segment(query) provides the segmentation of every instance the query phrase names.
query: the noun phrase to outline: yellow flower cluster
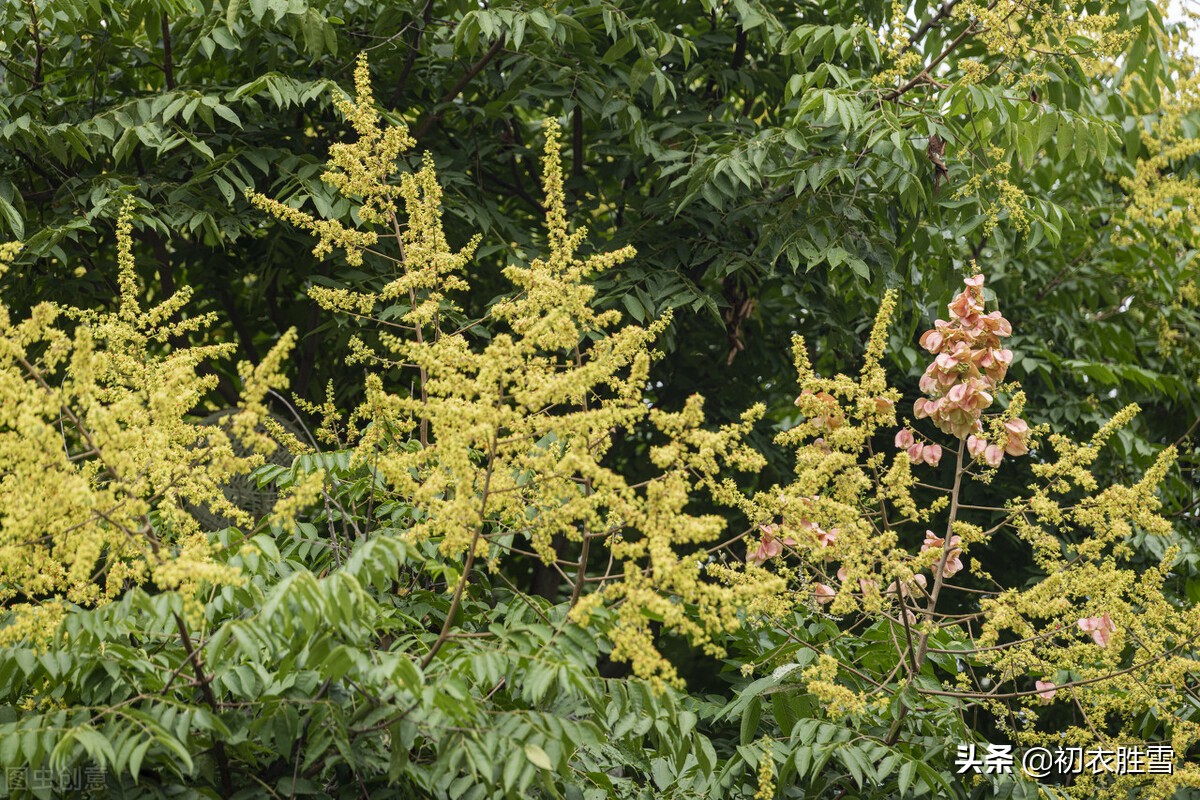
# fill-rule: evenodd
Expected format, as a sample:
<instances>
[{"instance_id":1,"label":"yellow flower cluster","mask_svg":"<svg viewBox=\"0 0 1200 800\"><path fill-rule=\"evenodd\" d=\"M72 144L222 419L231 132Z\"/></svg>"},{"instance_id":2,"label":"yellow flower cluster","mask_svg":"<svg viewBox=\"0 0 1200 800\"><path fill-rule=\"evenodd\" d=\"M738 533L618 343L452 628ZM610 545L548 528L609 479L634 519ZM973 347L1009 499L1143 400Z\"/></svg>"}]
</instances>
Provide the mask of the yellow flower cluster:
<instances>
[{"instance_id":1,"label":"yellow flower cluster","mask_svg":"<svg viewBox=\"0 0 1200 800\"><path fill-rule=\"evenodd\" d=\"M1152 126L1141 131L1141 140L1149 155L1138 160L1134 175L1120 177L1120 184L1129 197L1124 216L1133 225L1124 230L1126 240L1143 236L1138 226L1144 226L1152 237L1158 231L1175 233L1188 242L1193 242L1200 225L1200 180L1184 166L1200 154L1200 140L1192 131L1192 121L1200 107L1200 76L1191 43L1182 38L1171 42L1172 57L1179 65L1173 88L1161 87L1163 97Z\"/></svg>"},{"instance_id":2,"label":"yellow flower cluster","mask_svg":"<svg viewBox=\"0 0 1200 800\"><path fill-rule=\"evenodd\" d=\"M754 800L774 800L777 791L775 765L773 757L773 746L772 741L768 736L761 739L758 770L758 785Z\"/></svg>"},{"instance_id":3,"label":"yellow flower cluster","mask_svg":"<svg viewBox=\"0 0 1200 800\"><path fill-rule=\"evenodd\" d=\"M1031 2L1014 0L965 0L954 8L953 17L969 27L990 54L1012 58L1023 58L1032 63L1024 70L1004 70L1001 78L1019 88L1027 88L1046 76L1045 61L1061 57L1069 57L1077 61L1091 76L1110 74L1114 68L1114 60L1124 52L1135 33L1114 31L1120 17L1116 14L1094 13L1080 4L1075 8L1044 0ZM1081 50L1081 41L1090 44Z\"/></svg>"},{"instance_id":4,"label":"yellow flower cluster","mask_svg":"<svg viewBox=\"0 0 1200 800\"><path fill-rule=\"evenodd\" d=\"M364 401L343 423L331 403L309 409L323 414L327 441L343 428L359 463L369 464L389 493L420 510L419 518L405 534L411 541L434 541L445 558L463 560L459 579L446 588L459 598L478 560L494 568L507 553L531 551L547 564L557 564L572 586L575 619L584 620L608 606L615 608L612 657L631 662L635 673L660 687L679 681L674 669L656 649L652 623L685 636L711 653L720 654L719 637L740 626L740 609L783 590L783 581L767 575L731 586L707 574L714 562L703 546L723 536L725 520L685 510L697 491L709 491L720 503L745 503L725 475L727 469L760 469L763 459L742 441L763 408L752 409L740 423L708 431L699 397L675 414L650 409L644 399L654 340L670 320L617 328L618 312L594 310L591 277L635 256L631 248L579 257L586 230L568 227L557 123L548 121L542 166L546 213L544 256L504 270L516 291L489 309L494 335L484 343L447 320L459 312L450 296L467 286L463 273L479 238L454 251L442 228L441 194L431 157L425 156L420 169L389 181L397 152L411 145L406 133L387 127L374 110L364 61L356 73L357 100L340 106L355 128L357 141L333 148L327 180L342 194L362 204L359 217L390 229L394 252L371 252L393 266L397 276L376 293L315 290L311 295L325 310L368 318L381 302L400 307L399 322L386 323L372 344L356 339L350 358L369 367ZM652 456L660 474L636 486L604 464L616 432L650 424L664 440ZM257 205L322 237L323 244L347 247L348 261L366 234L336 231L264 197ZM575 543L580 555L573 565L559 557L564 543ZM388 378L396 368L412 374L412 384ZM287 514L299 513L298 501L286 504ZM604 547L609 559L588 557Z\"/></svg>"},{"instance_id":5,"label":"yellow flower cluster","mask_svg":"<svg viewBox=\"0 0 1200 800\"><path fill-rule=\"evenodd\" d=\"M821 654L815 663L802 671L802 676L806 690L821 703L827 715L836 721L866 711L866 704L862 696L836 682L839 666L838 661L828 654Z\"/></svg>"},{"instance_id":6,"label":"yellow flower cluster","mask_svg":"<svg viewBox=\"0 0 1200 800\"><path fill-rule=\"evenodd\" d=\"M366 53L359 55L354 74L356 97L353 102L343 97L337 97L334 104L355 129L358 138L353 142L333 144L330 148L329 168L321 177L344 195L361 199L359 214L365 222L388 222L395 210L394 200L399 193L396 187L388 183L388 178L396 172L398 155L416 145L405 125L382 127L374 102Z\"/></svg>"},{"instance_id":7,"label":"yellow flower cluster","mask_svg":"<svg viewBox=\"0 0 1200 800\"><path fill-rule=\"evenodd\" d=\"M1040 453L1027 467L1032 477L1027 489L998 508L967 506L971 482L989 482L998 468L967 455L971 438L957 438L956 466L947 487L923 477L923 488L943 495L923 507L912 496L917 471L931 466L904 451L924 435L908 420L895 441L900 450L890 466L870 445L882 428L896 425L893 400L878 363L892 302L886 298L873 330L861 379L815 377L800 341L795 346L802 421L778 439L796 451L796 479L755 496L746 510L762 537L748 543L747 565L722 573L732 586L765 569L787 582L786 605L756 605L755 624L779 625L802 603L810 614L830 614L847 630L876 619L889 623L901 669L927 657L933 635L948 635L961 643L958 655L972 666L936 690L988 708L1010 740L1025 745L1098 747L1137 742L1147 713L1163 721L1179 754L1200 742L1200 725L1189 718L1189 678L1200 665L1197 653L1200 610L1171 602L1163 591L1179 549L1168 546L1156 567L1139 569L1130 543L1136 535L1168 538L1172 530L1154 493L1175 461L1175 448L1165 448L1141 479L1130 485L1100 486L1091 470L1102 448L1139 411L1134 405L1120 411L1085 444L1039 427L1020 426L1022 442ZM877 703L855 692L840 675L853 667L824 654L802 673L804 687L832 718L862 713ZM1005 528L1029 545L1043 577L1029 586L1002 587L988 572L985 558L966 558L967 551L987 545ZM1175 788L1200 784L1196 770L1177 768L1173 777L1088 778L1069 791L1079 798L1138 786L1145 796L1168 797ZM940 592L961 571L986 588L968 625L938 608ZM1008 408L985 419L979 445L1008 438L1028 402L1024 394L1007 383L996 388L1013 394ZM1037 731L1039 707L1059 701L1075 704L1082 720L1061 738ZM906 682L878 683L879 703L917 678L914 670ZM945 514L944 535L925 528Z\"/></svg>"},{"instance_id":8,"label":"yellow flower cluster","mask_svg":"<svg viewBox=\"0 0 1200 800\"><path fill-rule=\"evenodd\" d=\"M246 515L228 502L221 488L232 476L248 472L258 461L236 456L228 431L191 422L187 417L212 387L216 377L196 374L201 362L231 354L234 345L214 345L164 351L168 340L211 323L209 316L178 317L192 293L186 288L152 307L143 308L132 251L132 199L125 204L117 224L118 302L115 311L99 311L40 304L19 322L0 302L0 529L0 602L16 610L15 621L0 631L0 643L50 634L65 613L66 604L93 605L112 599L129 586L151 579L161 588L192 589L203 583L237 582L236 572L213 561L208 536L187 508L205 506L226 517L248 523ZM0 246L0 278L18 248ZM243 420L252 426L263 410L252 403ZM278 349L268 359L276 368L282 355ZM278 381L262 373L260 380L279 386Z\"/></svg>"}]
</instances>

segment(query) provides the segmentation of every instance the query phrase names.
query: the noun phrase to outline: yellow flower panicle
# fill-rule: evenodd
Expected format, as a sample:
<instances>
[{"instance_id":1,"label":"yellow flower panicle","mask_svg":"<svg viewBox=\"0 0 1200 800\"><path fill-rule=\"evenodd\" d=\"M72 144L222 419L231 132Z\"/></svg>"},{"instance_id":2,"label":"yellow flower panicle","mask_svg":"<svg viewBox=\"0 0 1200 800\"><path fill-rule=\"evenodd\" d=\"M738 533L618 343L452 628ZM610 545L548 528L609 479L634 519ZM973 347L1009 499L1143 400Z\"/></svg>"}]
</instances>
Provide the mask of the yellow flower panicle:
<instances>
[{"instance_id":1,"label":"yellow flower panicle","mask_svg":"<svg viewBox=\"0 0 1200 800\"><path fill-rule=\"evenodd\" d=\"M892 302L885 297L859 380L815 376L800 339L795 342L800 422L776 439L795 450L795 480L756 495L744 511L757 523L743 570L727 568L721 576L734 587L765 571L787 582L786 603L752 605L751 623L767 626L785 624L800 604L811 614L829 614L851 628L876 618L891 627L900 660L923 655L935 630L961 642L961 656L973 666L940 689L989 709L1007 737L1021 745L1098 747L1141 741L1142 719L1153 713L1169 728L1177 754L1200 743L1200 725L1189 719L1189 677L1198 668L1200 610L1172 602L1163 591L1180 549L1169 545L1156 566L1141 569L1131 542L1139 535L1169 539L1174 533L1155 493L1176 460L1175 448L1165 447L1139 481L1102 487L1091 469L1104 445L1138 413L1136 405L1121 410L1085 444L1022 421L1029 399L1011 384L996 385L997 391L1013 392L1008 408L978 423L979 440L967 430L953 431L958 461L941 497L922 508L912 490L919 479L932 489L942 448L908 419L895 437L896 456L874 451L872 442L895 425L895 394L886 388L878 362ZM969 504L973 484L989 482L1003 459L981 455L992 441L1013 455L1044 444L1028 469L1029 488L983 516ZM1028 545L1043 578L1026 587L998 587L983 559L967 555L1007 527ZM837 678L845 666L826 653L802 673L804 687L833 719L861 714L869 709L866 699ZM1069 791L1076 797L1137 787L1148 796L1168 798L1177 787L1198 785L1196 770L1178 769L1174 776L1090 777ZM969 628L938 610L938 596L945 584L961 582L960 572L985 590ZM1036 724L1041 705L1066 701L1075 706L1083 721L1064 733L1040 733ZM944 325L922 337L934 350L949 329ZM937 447L933 460L911 458L914 452ZM995 699L989 689L999 684L1010 697ZM877 690L899 690L900 683Z\"/></svg>"},{"instance_id":2,"label":"yellow flower panicle","mask_svg":"<svg viewBox=\"0 0 1200 800\"><path fill-rule=\"evenodd\" d=\"M406 335L389 326L371 344L356 338L350 358L368 367L365 401L344 421L331 404L307 407L326 417L325 441L353 441L357 463L370 464L390 493L421 510L420 519L405 533L411 541L434 541L445 558L466 560L462 580L469 580L476 557L494 567L512 548L529 548L548 564L560 559L561 542L577 543L584 553L608 547L614 566L586 593L587 561L572 568L574 617L581 621L611 605L613 658L630 661L636 674L661 687L679 680L674 669L655 648L652 621L719 655L719 638L740 625L741 610L784 589L782 581L771 577L730 586L706 572L717 565L702 548L726 535L722 518L689 514L684 508L697 491L709 491L720 503L744 504L724 471L761 468L762 458L741 441L763 409L753 409L741 423L707 431L699 397L678 413L651 412L644 399L655 337L669 324L669 315L651 325L618 327L618 311L596 311L590 277L634 257L633 248L579 256L587 231L568 226L558 123L547 121L542 163L546 213L543 256L503 271L516 290L489 310L497 330L485 344L468 337L468 327L447 322L461 313L450 297L468 286L463 274L479 240L477 236L455 251L442 228L441 191L431 157L425 156L418 171L394 174L395 155L412 145L404 130L387 126L373 108L365 60L356 72L357 101L339 104L358 136L355 141L332 148L327 181L359 206L360 218L391 232L394 279L377 292L314 290L311 297L328 310L369 320L381 304L399 305ZM667 439L656 458L662 474L636 487L604 464L615 431L646 425L656 427ZM361 249L364 233L337 229L262 197L258 206L318 235L323 253L335 246ZM410 375L396 386L386 376L399 367ZM396 446L407 438L420 446Z\"/></svg>"},{"instance_id":3,"label":"yellow flower panicle","mask_svg":"<svg viewBox=\"0 0 1200 800\"><path fill-rule=\"evenodd\" d=\"M0 642L35 639L53 632L69 604L92 606L113 599L130 586L152 580L160 588L191 592L202 584L238 582L236 571L215 561L208 533L187 509L202 506L245 525L253 520L228 502L221 488L231 477L249 472L259 461L237 456L228 432L195 423L188 416L214 386L215 377L196 374L200 363L233 353L233 344L168 349L168 340L211 324L211 316L183 317L179 313L191 296L187 288L154 306L144 307L133 255L133 199L125 202L116 225L119 298L115 310L101 311L40 304L19 322L0 301L0 464L0 601L15 611L11 623L0 631ZM261 397L253 397L242 418L251 428L262 416ZM276 351L266 371L256 373L261 383L279 384L269 373L278 369L281 352ZM18 251L14 245L0 246L0 277Z\"/></svg>"}]
</instances>

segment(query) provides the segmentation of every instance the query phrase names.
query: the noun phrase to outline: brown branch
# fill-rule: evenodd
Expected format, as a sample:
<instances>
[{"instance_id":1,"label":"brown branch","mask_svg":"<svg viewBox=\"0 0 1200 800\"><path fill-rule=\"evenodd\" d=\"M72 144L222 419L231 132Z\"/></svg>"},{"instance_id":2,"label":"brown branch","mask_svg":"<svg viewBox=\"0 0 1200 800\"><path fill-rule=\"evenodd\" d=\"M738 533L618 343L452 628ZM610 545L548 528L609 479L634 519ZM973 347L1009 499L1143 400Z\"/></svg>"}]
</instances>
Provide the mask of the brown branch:
<instances>
[{"instance_id":1,"label":"brown branch","mask_svg":"<svg viewBox=\"0 0 1200 800\"><path fill-rule=\"evenodd\" d=\"M438 102L436 106L443 106L453 101L491 60L498 54L505 44L506 37L502 34L481 57ZM432 113L421 122L412 134L414 138L419 139L441 118L442 110L437 110Z\"/></svg>"},{"instance_id":2,"label":"brown branch","mask_svg":"<svg viewBox=\"0 0 1200 800\"><path fill-rule=\"evenodd\" d=\"M960 492L962 488L964 442L961 441L956 453L956 460L947 527L943 545L943 550L935 576L934 584L929 594L924 614L926 623L933 621L939 596L944 584L946 565L953 550L952 540L953 528L958 513ZM910 687L915 677L919 672L928 652L930 632L926 630L920 634L914 661L916 670L907 682ZM889 747L897 741L904 720L909 710L908 703L901 702L899 712L885 739Z\"/></svg>"},{"instance_id":3,"label":"brown branch","mask_svg":"<svg viewBox=\"0 0 1200 800\"><path fill-rule=\"evenodd\" d=\"M926 648L927 652L960 655L972 655L983 652L1003 650L1013 646L1032 642L1051 637L1064 630L1064 626L1058 627L1037 635L992 646L969 648L971 649L954 650L931 647Z\"/></svg>"},{"instance_id":4,"label":"brown branch","mask_svg":"<svg viewBox=\"0 0 1200 800\"><path fill-rule=\"evenodd\" d=\"M895 100L919 84L933 82L929 72L935 68L956 49L964 41L970 36L978 32L971 22L951 43L947 45L939 55L915 76L899 88L884 97L888 100ZM992 0L987 7L989 11L996 6L999 0Z\"/></svg>"},{"instance_id":5,"label":"brown branch","mask_svg":"<svg viewBox=\"0 0 1200 800\"><path fill-rule=\"evenodd\" d=\"M580 557L569 604L571 608L575 607L580 600L585 581L591 541L587 525L585 521L583 528ZM579 123L577 128L579 141L576 153L576 164L579 164L582 147L582 130L580 110L577 105L576 110L576 119ZM585 496L591 496L593 492L593 484L592 479L589 475L584 482ZM582 369L583 365L581 352L577 344L574 351L576 368ZM582 399L582 409L585 413L589 411L589 405L586 393Z\"/></svg>"},{"instance_id":6,"label":"brown branch","mask_svg":"<svg viewBox=\"0 0 1200 800\"><path fill-rule=\"evenodd\" d=\"M900 51L902 53L906 52L920 42L926 33L948 16L961 0L946 0L940 7L937 13L919 26L910 39L908 44Z\"/></svg>"},{"instance_id":7,"label":"brown branch","mask_svg":"<svg viewBox=\"0 0 1200 800\"><path fill-rule=\"evenodd\" d=\"M44 47L41 40L38 28L39 24L35 0L28 0L31 19L29 28L34 46L34 65L31 83L31 88L36 91L42 87L42 74Z\"/></svg>"},{"instance_id":8,"label":"brown branch","mask_svg":"<svg viewBox=\"0 0 1200 800\"><path fill-rule=\"evenodd\" d=\"M745 59L748 37L745 29L739 26L736 35L734 49L730 63L730 69L733 71L740 69Z\"/></svg>"},{"instance_id":9,"label":"brown branch","mask_svg":"<svg viewBox=\"0 0 1200 800\"><path fill-rule=\"evenodd\" d=\"M489 452L489 460L482 490L480 520L467 552L467 556L462 573L456 585L452 599L439 635L420 664L422 670L428 667L437 653L448 639L458 609L475 560L476 548L486 523L486 514L490 484L496 460L496 436L494 432Z\"/></svg>"},{"instance_id":10,"label":"brown branch","mask_svg":"<svg viewBox=\"0 0 1200 800\"><path fill-rule=\"evenodd\" d=\"M163 63L162 68L165 78L165 86L168 91L173 91L176 87L172 57L172 46L167 13L161 14L161 28L163 40Z\"/></svg>"},{"instance_id":11,"label":"brown branch","mask_svg":"<svg viewBox=\"0 0 1200 800\"><path fill-rule=\"evenodd\" d=\"M211 676L206 676L200 657L193 644L183 619L177 613L173 615L185 650L206 703L212 708L213 712L219 714L220 707L211 687ZM213 736L213 749L219 771L223 794L226 799L233 795L233 787L228 758L222 740Z\"/></svg>"},{"instance_id":12,"label":"brown branch","mask_svg":"<svg viewBox=\"0 0 1200 800\"><path fill-rule=\"evenodd\" d=\"M428 377L426 368L422 365L419 369L421 398L423 408L420 421L419 435L422 448L429 447L429 420L427 411L428 401L427 385ZM397 215L394 210L390 214L397 246L400 253L399 263L404 267L406 275L409 271L405 259L403 237ZM417 306L417 299L415 287L410 286L408 290L410 309L415 310ZM418 345L424 345L423 324L417 324L415 331L415 337Z\"/></svg>"},{"instance_id":13,"label":"brown branch","mask_svg":"<svg viewBox=\"0 0 1200 800\"><path fill-rule=\"evenodd\" d=\"M916 86L925 83L935 83L929 74L930 70L935 68L969 36L973 33L972 28L968 27L945 48L929 65L899 88L885 96L887 100L895 100Z\"/></svg>"},{"instance_id":14,"label":"brown branch","mask_svg":"<svg viewBox=\"0 0 1200 800\"><path fill-rule=\"evenodd\" d=\"M1194 641L1200 634L1196 634L1178 645L1146 660L1107 674L1057 685L1055 689L1066 689L1103 682L1150 666L1178 652ZM915 687L915 691L919 694L925 695L955 697L961 699L1005 700L1037 695L1042 691L1037 689L1004 693L952 692Z\"/></svg>"},{"instance_id":15,"label":"brown branch","mask_svg":"<svg viewBox=\"0 0 1200 800\"><path fill-rule=\"evenodd\" d=\"M403 97L405 86L419 52L420 43L424 32L431 23L433 11L433 0L427 0L422 16L422 24L416 31L410 44L410 51L397 82L397 87L394 93L392 105L397 107Z\"/></svg>"},{"instance_id":16,"label":"brown branch","mask_svg":"<svg viewBox=\"0 0 1200 800\"><path fill-rule=\"evenodd\" d=\"M584 171L584 137L582 107L577 104L573 110L572 119L572 144L573 152L572 177L578 178L582 176Z\"/></svg>"}]
</instances>

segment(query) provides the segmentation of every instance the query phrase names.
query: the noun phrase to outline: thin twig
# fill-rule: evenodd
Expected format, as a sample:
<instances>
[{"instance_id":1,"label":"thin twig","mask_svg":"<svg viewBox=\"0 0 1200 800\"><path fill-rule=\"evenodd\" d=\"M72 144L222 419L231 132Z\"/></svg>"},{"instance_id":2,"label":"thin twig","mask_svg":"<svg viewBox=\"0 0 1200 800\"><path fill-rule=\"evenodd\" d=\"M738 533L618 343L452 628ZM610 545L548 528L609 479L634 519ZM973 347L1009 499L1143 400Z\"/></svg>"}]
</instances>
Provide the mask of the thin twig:
<instances>
[{"instance_id":1,"label":"thin twig","mask_svg":"<svg viewBox=\"0 0 1200 800\"><path fill-rule=\"evenodd\" d=\"M443 106L453 101L491 60L498 54L505 44L506 37L502 34L483 55L438 102L437 106ZM436 110L424 119L413 132L413 138L420 139L441 118L442 110Z\"/></svg>"}]
</instances>

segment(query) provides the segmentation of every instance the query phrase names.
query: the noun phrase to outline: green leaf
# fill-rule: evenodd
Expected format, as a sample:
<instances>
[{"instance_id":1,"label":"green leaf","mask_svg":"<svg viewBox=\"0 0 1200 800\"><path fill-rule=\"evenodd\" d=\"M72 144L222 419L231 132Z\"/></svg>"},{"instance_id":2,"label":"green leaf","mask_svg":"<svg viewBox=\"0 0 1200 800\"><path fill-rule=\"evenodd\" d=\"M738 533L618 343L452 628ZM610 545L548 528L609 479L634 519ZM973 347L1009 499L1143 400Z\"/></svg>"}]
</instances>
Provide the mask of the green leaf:
<instances>
[{"instance_id":1,"label":"green leaf","mask_svg":"<svg viewBox=\"0 0 1200 800\"><path fill-rule=\"evenodd\" d=\"M898 779L898 786L901 798L907 793L912 784L916 769L916 763L910 760L905 762L900 769Z\"/></svg>"},{"instance_id":2,"label":"green leaf","mask_svg":"<svg viewBox=\"0 0 1200 800\"><path fill-rule=\"evenodd\" d=\"M218 104L212 108L215 113L240 128L243 127L239 117L233 110L226 106L221 104Z\"/></svg>"},{"instance_id":3,"label":"green leaf","mask_svg":"<svg viewBox=\"0 0 1200 800\"><path fill-rule=\"evenodd\" d=\"M806 778L812 763L813 749L811 746L803 745L798 747L795 753L794 761L797 772L797 778L802 781Z\"/></svg>"},{"instance_id":4,"label":"green leaf","mask_svg":"<svg viewBox=\"0 0 1200 800\"><path fill-rule=\"evenodd\" d=\"M622 302L632 318L639 322L643 322L648 318L645 310L636 296L632 293L628 293L622 296Z\"/></svg>"},{"instance_id":5,"label":"green leaf","mask_svg":"<svg viewBox=\"0 0 1200 800\"><path fill-rule=\"evenodd\" d=\"M756 736L763 708L761 696L754 696L747 706L742 716L740 727L740 741L742 745L748 745Z\"/></svg>"},{"instance_id":6,"label":"green leaf","mask_svg":"<svg viewBox=\"0 0 1200 800\"><path fill-rule=\"evenodd\" d=\"M1072 151L1077 164L1081 166L1087 162L1090 152L1091 138L1089 134L1092 126L1089 126L1085 120L1081 118L1076 120L1074 125L1073 146Z\"/></svg>"},{"instance_id":7,"label":"green leaf","mask_svg":"<svg viewBox=\"0 0 1200 800\"><path fill-rule=\"evenodd\" d=\"M1032 168L1038 149L1037 144L1034 137L1037 133L1026 126L1022 126L1018 139L1018 148L1021 159L1026 169Z\"/></svg>"},{"instance_id":8,"label":"green leaf","mask_svg":"<svg viewBox=\"0 0 1200 800\"><path fill-rule=\"evenodd\" d=\"M1056 137L1056 152L1059 160L1064 162L1070 154L1074 143L1075 129L1073 124L1067 120L1063 119L1058 127Z\"/></svg>"},{"instance_id":9,"label":"green leaf","mask_svg":"<svg viewBox=\"0 0 1200 800\"><path fill-rule=\"evenodd\" d=\"M1058 115L1051 112L1043 112L1038 119L1037 136L1037 147L1039 148L1051 141L1058 124Z\"/></svg>"},{"instance_id":10,"label":"green leaf","mask_svg":"<svg viewBox=\"0 0 1200 800\"><path fill-rule=\"evenodd\" d=\"M187 140L190 145L198 151L205 155L209 160L213 160L215 155L210 147L202 140L190 137Z\"/></svg>"},{"instance_id":11,"label":"green leaf","mask_svg":"<svg viewBox=\"0 0 1200 800\"><path fill-rule=\"evenodd\" d=\"M14 206L6 199L0 197L0 217L2 217L16 240L23 240L25 233L24 222Z\"/></svg>"},{"instance_id":12,"label":"green leaf","mask_svg":"<svg viewBox=\"0 0 1200 800\"><path fill-rule=\"evenodd\" d=\"M602 57L602 63L611 64L619 61L635 47L636 39L631 35L620 38L611 46L607 50Z\"/></svg>"},{"instance_id":13,"label":"green leaf","mask_svg":"<svg viewBox=\"0 0 1200 800\"><path fill-rule=\"evenodd\" d=\"M135 783L137 783L141 765L145 755L151 744L151 740L145 740L136 746L130 755L128 765L128 772L134 779Z\"/></svg>"},{"instance_id":14,"label":"green leaf","mask_svg":"<svg viewBox=\"0 0 1200 800\"><path fill-rule=\"evenodd\" d=\"M75 740L84 748L90 759L103 768L113 761L115 757L110 740L91 727L73 730Z\"/></svg>"},{"instance_id":15,"label":"green leaf","mask_svg":"<svg viewBox=\"0 0 1200 800\"><path fill-rule=\"evenodd\" d=\"M526 743L524 746L524 751L529 761L539 768L548 771L553 769L553 765L548 755L544 749L537 745L532 743Z\"/></svg>"}]
</instances>

